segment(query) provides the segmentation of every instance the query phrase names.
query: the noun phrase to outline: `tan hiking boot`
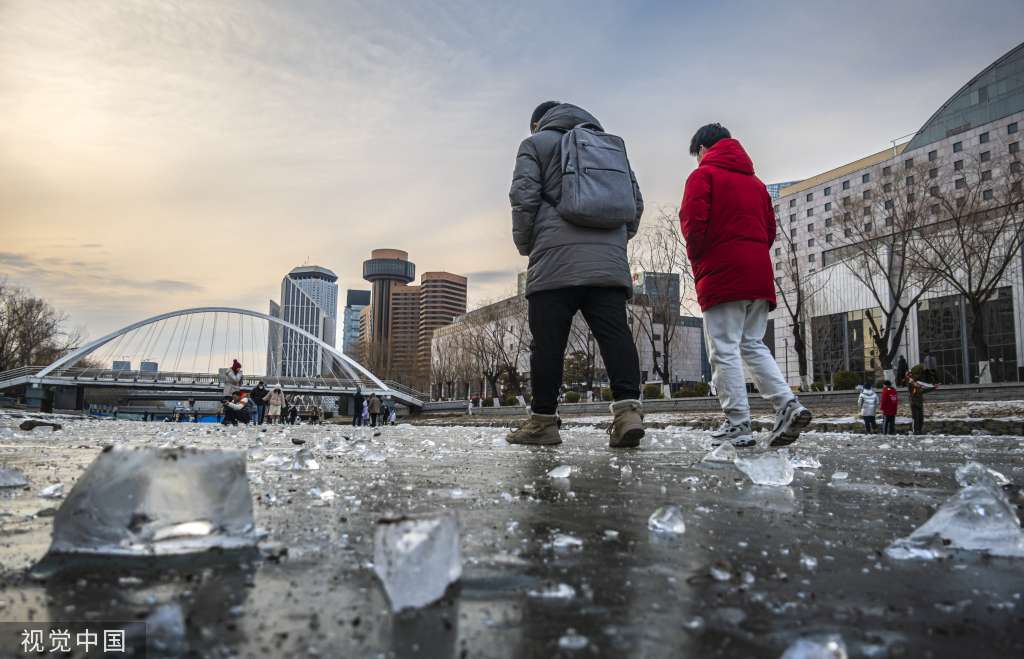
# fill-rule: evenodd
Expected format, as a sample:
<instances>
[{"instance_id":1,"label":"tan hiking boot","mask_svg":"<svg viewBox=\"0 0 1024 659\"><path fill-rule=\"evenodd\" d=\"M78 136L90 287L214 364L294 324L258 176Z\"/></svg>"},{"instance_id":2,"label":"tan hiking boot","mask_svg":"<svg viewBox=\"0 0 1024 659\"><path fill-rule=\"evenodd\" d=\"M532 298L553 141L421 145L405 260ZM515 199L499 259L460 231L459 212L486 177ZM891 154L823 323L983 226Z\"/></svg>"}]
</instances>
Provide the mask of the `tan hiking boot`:
<instances>
[{"instance_id":1,"label":"tan hiking boot","mask_svg":"<svg viewBox=\"0 0 1024 659\"><path fill-rule=\"evenodd\" d=\"M511 431L506 435L506 441L511 444L528 445L556 445L562 443L559 433L557 423L558 419L557 415L549 415L535 414L528 407L529 420L517 430Z\"/></svg>"},{"instance_id":2,"label":"tan hiking boot","mask_svg":"<svg viewBox=\"0 0 1024 659\"><path fill-rule=\"evenodd\" d=\"M611 404L610 409L614 416L611 427L607 431L610 436L610 447L637 447L645 434L643 423L644 417L641 400L623 400Z\"/></svg>"}]
</instances>

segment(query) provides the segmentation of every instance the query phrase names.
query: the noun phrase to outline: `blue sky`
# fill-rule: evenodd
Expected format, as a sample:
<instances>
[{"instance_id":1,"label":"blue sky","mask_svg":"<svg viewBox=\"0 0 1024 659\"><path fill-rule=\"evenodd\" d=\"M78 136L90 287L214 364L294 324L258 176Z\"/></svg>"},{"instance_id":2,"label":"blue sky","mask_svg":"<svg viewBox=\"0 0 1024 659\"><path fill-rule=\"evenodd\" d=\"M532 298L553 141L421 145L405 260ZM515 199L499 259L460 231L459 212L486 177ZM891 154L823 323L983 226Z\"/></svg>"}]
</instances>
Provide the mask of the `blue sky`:
<instances>
[{"instance_id":1,"label":"blue sky","mask_svg":"<svg viewBox=\"0 0 1024 659\"><path fill-rule=\"evenodd\" d=\"M887 147L890 140L914 131L967 80L1021 41L1024 3L1014 2L515 2L49 2L10 0L0 5L0 271L69 311L94 337L148 315L198 305L234 305L265 311L287 270L308 260L338 272L342 289L362 287L361 263L375 247L404 248L421 271L444 269L469 276L471 300L496 297L514 285L516 271L526 266L511 244L508 191L515 153L535 104L551 98L584 106L625 141L648 206L677 204L694 161L685 152L690 135L703 123L721 121L745 146L765 182L804 178Z\"/></svg>"}]
</instances>

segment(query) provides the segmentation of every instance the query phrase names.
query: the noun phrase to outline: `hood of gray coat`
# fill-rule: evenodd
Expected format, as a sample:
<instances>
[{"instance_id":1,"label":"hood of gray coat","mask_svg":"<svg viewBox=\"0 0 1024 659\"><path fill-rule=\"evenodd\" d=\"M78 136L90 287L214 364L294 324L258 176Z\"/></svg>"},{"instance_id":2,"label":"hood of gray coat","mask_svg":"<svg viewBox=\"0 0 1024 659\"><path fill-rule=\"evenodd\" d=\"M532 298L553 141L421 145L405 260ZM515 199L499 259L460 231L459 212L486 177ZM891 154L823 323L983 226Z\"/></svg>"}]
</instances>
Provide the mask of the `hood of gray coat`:
<instances>
[{"instance_id":1,"label":"hood of gray coat","mask_svg":"<svg viewBox=\"0 0 1024 659\"><path fill-rule=\"evenodd\" d=\"M597 130L604 132L599 122L593 115L574 105L563 103L552 108L544 114L538 123L537 133L543 130L553 130L568 131L581 124L592 124Z\"/></svg>"}]
</instances>

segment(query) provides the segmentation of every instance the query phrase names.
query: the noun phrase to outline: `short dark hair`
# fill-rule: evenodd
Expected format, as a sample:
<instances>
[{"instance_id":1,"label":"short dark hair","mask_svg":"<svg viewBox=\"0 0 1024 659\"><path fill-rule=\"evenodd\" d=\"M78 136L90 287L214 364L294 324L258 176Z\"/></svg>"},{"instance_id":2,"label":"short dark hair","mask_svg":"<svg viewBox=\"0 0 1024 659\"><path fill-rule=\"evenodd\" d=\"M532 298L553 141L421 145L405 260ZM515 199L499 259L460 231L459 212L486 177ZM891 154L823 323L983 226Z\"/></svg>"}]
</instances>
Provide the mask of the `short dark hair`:
<instances>
[{"instance_id":1,"label":"short dark hair","mask_svg":"<svg viewBox=\"0 0 1024 659\"><path fill-rule=\"evenodd\" d=\"M538 123L543 116L551 109L561 104L557 101L547 101L537 106L532 115L529 126L532 132L534 124Z\"/></svg>"},{"instance_id":2,"label":"short dark hair","mask_svg":"<svg viewBox=\"0 0 1024 659\"><path fill-rule=\"evenodd\" d=\"M696 132L691 140L689 147L689 152L691 156L696 156L699 152L702 145L705 149L709 149L720 140L732 138L730 132L719 123L714 123L703 126Z\"/></svg>"}]
</instances>

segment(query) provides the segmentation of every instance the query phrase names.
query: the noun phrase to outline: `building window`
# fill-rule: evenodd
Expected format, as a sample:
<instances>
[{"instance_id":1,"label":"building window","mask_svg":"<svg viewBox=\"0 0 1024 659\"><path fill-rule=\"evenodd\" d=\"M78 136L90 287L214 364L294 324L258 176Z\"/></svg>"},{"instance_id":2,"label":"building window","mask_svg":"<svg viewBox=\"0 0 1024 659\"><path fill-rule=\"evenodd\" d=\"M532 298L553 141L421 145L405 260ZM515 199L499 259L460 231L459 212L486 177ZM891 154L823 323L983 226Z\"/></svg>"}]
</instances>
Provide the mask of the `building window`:
<instances>
[{"instance_id":1,"label":"building window","mask_svg":"<svg viewBox=\"0 0 1024 659\"><path fill-rule=\"evenodd\" d=\"M982 162L986 162L990 161L991 155L990 151L986 151L981 154L981 160Z\"/></svg>"},{"instance_id":2,"label":"building window","mask_svg":"<svg viewBox=\"0 0 1024 659\"><path fill-rule=\"evenodd\" d=\"M806 201L809 202L813 200L813 193L810 193L806 195Z\"/></svg>"},{"instance_id":3,"label":"building window","mask_svg":"<svg viewBox=\"0 0 1024 659\"><path fill-rule=\"evenodd\" d=\"M981 180L984 181L988 181L992 179L992 171L990 170L986 170L982 172Z\"/></svg>"},{"instance_id":4,"label":"building window","mask_svg":"<svg viewBox=\"0 0 1024 659\"><path fill-rule=\"evenodd\" d=\"M958 142L953 144L953 150L954 152L958 152L962 151L962 142Z\"/></svg>"},{"instance_id":5,"label":"building window","mask_svg":"<svg viewBox=\"0 0 1024 659\"><path fill-rule=\"evenodd\" d=\"M848 196L843 198L842 202L844 206L849 206L850 204L850 199L852 199Z\"/></svg>"},{"instance_id":6,"label":"building window","mask_svg":"<svg viewBox=\"0 0 1024 659\"><path fill-rule=\"evenodd\" d=\"M812 238L808 240L808 247L813 247L815 244L815 240Z\"/></svg>"},{"instance_id":7,"label":"building window","mask_svg":"<svg viewBox=\"0 0 1024 659\"><path fill-rule=\"evenodd\" d=\"M906 198L908 203L914 203L916 199L916 197L915 193L909 193Z\"/></svg>"},{"instance_id":8,"label":"building window","mask_svg":"<svg viewBox=\"0 0 1024 659\"><path fill-rule=\"evenodd\" d=\"M862 198L865 199L870 199L871 197L871 191L869 190L864 190L862 194Z\"/></svg>"},{"instance_id":9,"label":"building window","mask_svg":"<svg viewBox=\"0 0 1024 659\"><path fill-rule=\"evenodd\" d=\"M852 218L852 214L848 212L844 214L844 221L850 221Z\"/></svg>"},{"instance_id":10,"label":"building window","mask_svg":"<svg viewBox=\"0 0 1024 659\"><path fill-rule=\"evenodd\" d=\"M965 186L965 179L963 178L959 178L961 179L956 179L955 184L955 188L958 189L963 189Z\"/></svg>"},{"instance_id":11,"label":"building window","mask_svg":"<svg viewBox=\"0 0 1024 659\"><path fill-rule=\"evenodd\" d=\"M887 176L891 175L891 166L887 166L883 168L883 176Z\"/></svg>"},{"instance_id":12,"label":"building window","mask_svg":"<svg viewBox=\"0 0 1024 659\"><path fill-rule=\"evenodd\" d=\"M826 187L823 192L824 196L829 196L831 193L831 187Z\"/></svg>"},{"instance_id":13,"label":"building window","mask_svg":"<svg viewBox=\"0 0 1024 659\"><path fill-rule=\"evenodd\" d=\"M779 213L780 210L780 206L776 204L775 206L774 204L774 210L776 214Z\"/></svg>"},{"instance_id":14,"label":"building window","mask_svg":"<svg viewBox=\"0 0 1024 659\"><path fill-rule=\"evenodd\" d=\"M864 231L867 232L871 232L872 228L872 224L870 223L865 223L864 227Z\"/></svg>"},{"instance_id":15,"label":"building window","mask_svg":"<svg viewBox=\"0 0 1024 659\"><path fill-rule=\"evenodd\" d=\"M914 177L909 175L906 179L905 185L909 187L913 185L914 183Z\"/></svg>"},{"instance_id":16,"label":"building window","mask_svg":"<svg viewBox=\"0 0 1024 659\"><path fill-rule=\"evenodd\" d=\"M991 200L994 198L993 189L983 190L983 199L986 200Z\"/></svg>"},{"instance_id":17,"label":"building window","mask_svg":"<svg viewBox=\"0 0 1024 659\"><path fill-rule=\"evenodd\" d=\"M933 161L937 159L937 150L933 150L928 153L928 159L929 161Z\"/></svg>"},{"instance_id":18,"label":"building window","mask_svg":"<svg viewBox=\"0 0 1024 659\"><path fill-rule=\"evenodd\" d=\"M782 263L780 262L776 262L775 265L775 269L777 270L781 270L782 266Z\"/></svg>"},{"instance_id":19,"label":"building window","mask_svg":"<svg viewBox=\"0 0 1024 659\"><path fill-rule=\"evenodd\" d=\"M796 258L792 258L790 262L793 267L797 266L797 260Z\"/></svg>"},{"instance_id":20,"label":"building window","mask_svg":"<svg viewBox=\"0 0 1024 659\"><path fill-rule=\"evenodd\" d=\"M828 233L825 238L827 243L829 243L833 242L833 235L832 233Z\"/></svg>"},{"instance_id":21,"label":"building window","mask_svg":"<svg viewBox=\"0 0 1024 659\"><path fill-rule=\"evenodd\" d=\"M863 209L863 215L866 216L870 216L871 212L871 210L869 206L865 206Z\"/></svg>"},{"instance_id":22,"label":"building window","mask_svg":"<svg viewBox=\"0 0 1024 659\"><path fill-rule=\"evenodd\" d=\"M775 254L776 256L780 256L782 252L782 249L780 248L776 248L775 250Z\"/></svg>"},{"instance_id":23,"label":"building window","mask_svg":"<svg viewBox=\"0 0 1024 659\"><path fill-rule=\"evenodd\" d=\"M1013 173L1022 173L1022 163L1018 161L1014 161L1016 162L1011 163L1010 170Z\"/></svg>"},{"instance_id":24,"label":"building window","mask_svg":"<svg viewBox=\"0 0 1024 659\"><path fill-rule=\"evenodd\" d=\"M931 196L936 196L936 197L940 195L940 190L939 186L932 186L934 187L930 188L929 192Z\"/></svg>"},{"instance_id":25,"label":"building window","mask_svg":"<svg viewBox=\"0 0 1024 659\"><path fill-rule=\"evenodd\" d=\"M789 203L790 208L791 208L795 207L796 203L795 199L791 199Z\"/></svg>"},{"instance_id":26,"label":"building window","mask_svg":"<svg viewBox=\"0 0 1024 659\"><path fill-rule=\"evenodd\" d=\"M807 230L809 231L813 231L814 229L814 225L813 223L807 225Z\"/></svg>"},{"instance_id":27,"label":"building window","mask_svg":"<svg viewBox=\"0 0 1024 659\"><path fill-rule=\"evenodd\" d=\"M796 237L797 235L797 230L798 229L794 228L792 229L791 230L791 237Z\"/></svg>"},{"instance_id":28,"label":"building window","mask_svg":"<svg viewBox=\"0 0 1024 659\"><path fill-rule=\"evenodd\" d=\"M891 183L886 183L883 187L884 192L888 193L892 192L892 187L893 187Z\"/></svg>"},{"instance_id":29,"label":"building window","mask_svg":"<svg viewBox=\"0 0 1024 659\"><path fill-rule=\"evenodd\" d=\"M795 252L797 249L797 244L794 242L790 244L790 250L791 252Z\"/></svg>"},{"instance_id":30,"label":"building window","mask_svg":"<svg viewBox=\"0 0 1024 659\"><path fill-rule=\"evenodd\" d=\"M905 161L904 163L905 169L909 169L913 167L913 159L911 158L906 160Z\"/></svg>"},{"instance_id":31,"label":"building window","mask_svg":"<svg viewBox=\"0 0 1024 659\"><path fill-rule=\"evenodd\" d=\"M1019 142L1014 142L1009 145L1009 153L1015 153L1019 152Z\"/></svg>"},{"instance_id":32,"label":"building window","mask_svg":"<svg viewBox=\"0 0 1024 659\"><path fill-rule=\"evenodd\" d=\"M964 162L963 160L959 160L954 163L954 170L957 171L962 171L964 168Z\"/></svg>"},{"instance_id":33,"label":"building window","mask_svg":"<svg viewBox=\"0 0 1024 659\"><path fill-rule=\"evenodd\" d=\"M812 217L814 214L814 210L815 209L811 208L807 210L807 217Z\"/></svg>"},{"instance_id":34,"label":"building window","mask_svg":"<svg viewBox=\"0 0 1024 659\"><path fill-rule=\"evenodd\" d=\"M1017 132L1018 128L1018 124L1019 123L1016 122L1009 124L1007 128L1007 134L1013 134Z\"/></svg>"},{"instance_id":35,"label":"building window","mask_svg":"<svg viewBox=\"0 0 1024 659\"><path fill-rule=\"evenodd\" d=\"M777 286L781 286L782 277L776 277L775 280Z\"/></svg>"},{"instance_id":36,"label":"building window","mask_svg":"<svg viewBox=\"0 0 1024 659\"><path fill-rule=\"evenodd\" d=\"M848 238L852 236L852 229L848 228L844 230L844 237Z\"/></svg>"},{"instance_id":37,"label":"building window","mask_svg":"<svg viewBox=\"0 0 1024 659\"><path fill-rule=\"evenodd\" d=\"M825 205L824 209L826 212L831 211L832 207L832 203L831 202L827 202Z\"/></svg>"},{"instance_id":38,"label":"building window","mask_svg":"<svg viewBox=\"0 0 1024 659\"><path fill-rule=\"evenodd\" d=\"M933 179L938 177L938 168L934 168L929 170L929 178Z\"/></svg>"},{"instance_id":39,"label":"building window","mask_svg":"<svg viewBox=\"0 0 1024 659\"><path fill-rule=\"evenodd\" d=\"M892 201L893 200L886 200L884 203L884 207L887 211L888 210L892 209L894 205Z\"/></svg>"},{"instance_id":40,"label":"building window","mask_svg":"<svg viewBox=\"0 0 1024 659\"><path fill-rule=\"evenodd\" d=\"M982 133L979 137L979 142L982 143L987 143L989 140L989 132L984 132L986 133Z\"/></svg>"},{"instance_id":41,"label":"building window","mask_svg":"<svg viewBox=\"0 0 1024 659\"><path fill-rule=\"evenodd\" d=\"M813 253L808 255L808 261L812 263L815 262L815 253L814 255Z\"/></svg>"},{"instance_id":42,"label":"building window","mask_svg":"<svg viewBox=\"0 0 1024 659\"><path fill-rule=\"evenodd\" d=\"M790 217L790 221L793 222L795 221L796 217L796 215L795 214L791 214Z\"/></svg>"},{"instance_id":43,"label":"building window","mask_svg":"<svg viewBox=\"0 0 1024 659\"><path fill-rule=\"evenodd\" d=\"M866 183L870 182L870 173L862 175L862 183Z\"/></svg>"},{"instance_id":44,"label":"building window","mask_svg":"<svg viewBox=\"0 0 1024 659\"><path fill-rule=\"evenodd\" d=\"M893 218L891 217L886 217L884 222L885 226L889 226L889 227L893 226L894 222Z\"/></svg>"},{"instance_id":45,"label":"building window","mask_svg":"<svg viewBox=\"0 0 1024 659\"><path fill-rule=\"evenodd\" d=\"M842 190L846 190L850 188L850 182L849 180L842 182Z\"/></svg>"},{"instance_id":46,"label":"building window","mask_svg":"<svg viewBox=\"0 0 1024 659\"><path fill-rule=\"evenodd\" d=\"M908 211L906 215L908 222L913 222L916 218L916 211Z\"/></svg>"},{"instance_id":47,"label":"building window","mask_svg":"<svg viewBox=\"0 0 1024 659\"><path fill-rule=\"evenodd\" d=\"M963 196L956 198L956 203L957 207L961 207L965 205L966 201L964 197Z\"/></svg>"},{"instance_id":48,"label":"building window","mask_svg":"<svg viewBox=\"0 0 1024 659\"><path fill-rule=\"evenodd\" d=\"M931 207L931 213L934 214L938 214L940 210L940 204L933 204Z\"/></svg>"},{"instance_id":49,"label":"building window","mask_svg":"<svg viewBox=\"0 0 1024 659\"><path fill-rule=\"evenodd\" d=\"M830 217L825 219L825 225L826 227L830 227L832 226L833 218Z\"/></svg>"}]
</instances>

